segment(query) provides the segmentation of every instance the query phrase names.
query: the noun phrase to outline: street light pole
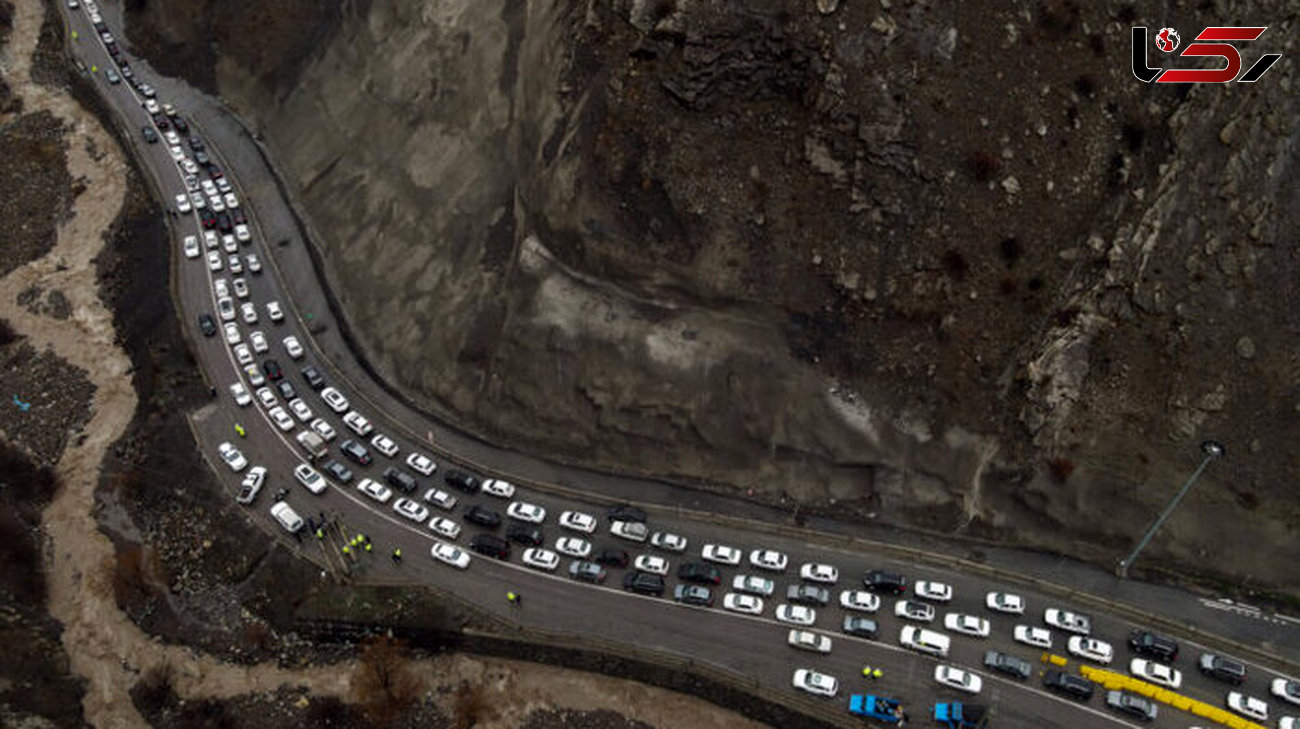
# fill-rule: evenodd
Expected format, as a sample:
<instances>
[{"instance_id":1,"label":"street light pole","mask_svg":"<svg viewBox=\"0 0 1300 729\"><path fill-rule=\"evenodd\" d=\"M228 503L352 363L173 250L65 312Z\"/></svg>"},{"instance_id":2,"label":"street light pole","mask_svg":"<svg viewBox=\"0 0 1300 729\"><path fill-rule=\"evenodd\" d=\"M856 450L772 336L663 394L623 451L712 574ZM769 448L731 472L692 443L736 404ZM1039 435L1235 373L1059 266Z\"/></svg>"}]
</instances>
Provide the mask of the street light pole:
<instances>
[{"instance_id":1,"label":"street light pole","mask_svg":"<svg viewBox=\"0 0 1300 729\"><path fill-rule=\"evenodd\" d=\"M1211 440L1207 440L1201 443L1201 449L1205 455L1204 459L1146 532L1130 554L1119 562L1116 569L1117 576L1122 579L1127 578L1128 570L1148 543L1185 496L1210 463L1224 454L1224 447L1221 443Z\"/></svg>"}]
</instances>

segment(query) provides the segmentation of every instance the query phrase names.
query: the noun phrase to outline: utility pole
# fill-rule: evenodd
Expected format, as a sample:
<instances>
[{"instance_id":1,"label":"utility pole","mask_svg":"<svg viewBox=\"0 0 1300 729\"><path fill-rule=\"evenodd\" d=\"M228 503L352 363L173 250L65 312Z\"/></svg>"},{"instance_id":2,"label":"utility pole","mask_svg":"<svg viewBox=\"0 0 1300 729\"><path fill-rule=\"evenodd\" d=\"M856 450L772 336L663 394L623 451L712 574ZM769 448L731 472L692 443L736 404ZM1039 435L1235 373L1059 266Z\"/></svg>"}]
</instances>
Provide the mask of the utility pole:
<instances>
[{"instance_id":1,"label":"utility pole","mask_svg":"<svg viewBox=\"0 0 1300 729\"><path fill-rule=\"evenodd\" d=\"M1201 449L1205 456L1198 467L1171 500L1156 520L1146 532L1131 553L1118 563L1116 569L1116 576L1122 579L1127 578L1129 569L1135 561L1141 552L1202 474L1210 462L1222 456L1225 451L1223 444L1213 440L1207 440L1201 443Z\"/></svg>"}]
</instances>

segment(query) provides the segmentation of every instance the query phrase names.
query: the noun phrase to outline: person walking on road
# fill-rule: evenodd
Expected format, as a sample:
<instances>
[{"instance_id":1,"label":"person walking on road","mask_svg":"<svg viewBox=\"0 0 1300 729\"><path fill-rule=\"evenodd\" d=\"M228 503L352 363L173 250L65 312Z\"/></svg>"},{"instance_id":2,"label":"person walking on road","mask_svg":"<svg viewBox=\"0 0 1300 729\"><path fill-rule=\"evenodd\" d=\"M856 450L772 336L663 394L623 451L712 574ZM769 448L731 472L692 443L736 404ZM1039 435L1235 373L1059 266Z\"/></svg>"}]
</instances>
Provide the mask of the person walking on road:
<instances>
[{"instance_id":1,"label":"person walking on road","mask_svg":"<svg viewBox=\"0 0 1300 729\"><path fill-rule=\"evenodd\" d=\"M518 607L521 605L521 598L519 594L513 591L507 591L507 599L513 606Z\"/></svg>"},{"instance_id":2,"label":"person walking on road","mask_svg":"<svg viewBox=\"0 0 1300 729\"><path fill-rule=\"evenodd\" d=\"M395 565L400 565L402 558L401 548L395 548L392 553L392 560Z\"/></svg>"}]
</instances>

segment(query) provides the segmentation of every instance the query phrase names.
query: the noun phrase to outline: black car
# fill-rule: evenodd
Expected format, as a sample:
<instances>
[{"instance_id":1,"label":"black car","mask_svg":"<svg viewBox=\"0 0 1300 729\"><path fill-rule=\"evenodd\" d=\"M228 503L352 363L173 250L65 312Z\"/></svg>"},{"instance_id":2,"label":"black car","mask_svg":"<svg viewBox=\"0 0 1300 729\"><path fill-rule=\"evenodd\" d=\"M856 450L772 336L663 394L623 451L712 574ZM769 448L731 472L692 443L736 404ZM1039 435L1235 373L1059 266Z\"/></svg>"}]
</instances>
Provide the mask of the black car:
<instances>
[{"instance_id":1,"label":"black car","mask_svg":"<svg viewBox=\"0 0 1300 729\"><path fill-rule=\"evenodd\" d=\"M418 485L414 477L398 468L390 466L384 470L383 475L384 479L392 486L408 494L413 492L417 489Z\"/></svg>"},{"instance_id":2,"label":"black car","mask_svg":"<svg viewBox=\"0 0 1300 729\"><path fill-rule=\"evenodd\" d=\"M283 373L277 361L269 359L263 362L263 369L267 378L272 381L280 380L283 376Z\"/></svg>"},{"instance_id":3,"label":"black car","mask_svg":"<svg viewBox=\"0 0 1300 729\"><path fill-rule=\"evenodd\" d=\"M479 553L499 559L507 559L510 554L510 545L506 541L494 536L487 534L478 534L471 540L470 548Z\"/></svg>"},{"instance_id":4,"label":"black car","mask_svg":"<svg viewBox=\"0 0 1300 729\"><path fill-rule=\"evenodd\" d=\"M844 633L856 636L874 639L878 636L878 624L874 621L870 619L858 616L845 616L842 629Z\"/></svg>"},{"instance_id":5,"label":"black car","mask_svg":"<svg viewBox=\"0 0 1300 729\"><path fill-rule=\"evenodd\" d=\"M539 528L529 525L517 523L511 523L508 527L506 535L509 540L527 546L540 546L544 540L543 532Z\"/></svg>"},{"instance_id":6,"label":"black car","mask_svg":"<svg viewBox=\"0 0 1300 729\"><path fill-rule=\"evenodd\" d=\"M189 136L188 141L189 147L194 151L204 150L204 143L198 136Z\"/></svg>"},{"instance_id":7,"label":"black car","mask_svg":"<svg viewBox=\"0 0 1300 729\"><path fill-rule=\"evenodd\" d=\"M351 460L359 465L365 466L371 463L372 459L367 449L362 445L351 439L346 439L340 445L340 451Z\"/></svg>"},{"instance_id":8,"label":"black car","mask_svg":"<svg viewBox=\"0 0 1300 729\"><path fill-rule=\"evenodd\" d=\"M210 208L205 208L200 214L202 227L205 229L212 229L216 226L218 221L217 216Z\"/></svg>"},{"instance_id":9,"label":"black car","mask_svg":"<svg viewBox=\"0 0 1300 729\"><path fill-rule=\"evenodd\" d=\"M689 582L715 584L721 584L721 572L717 567L703 562L695 561L680 564L677 573L678 579Z\"/></svg>"},{"instance_id":10,"label":"black car","mask_svg":"<svg viewBox=\"0 0 1300 729\"><path fill-rule=\"evenodd\" d=\"M680 603L698 606L709 607L713 605L714 600L712 591L708 588L697 585L686 585L678 584L674 590L674 599Z\"/></svg>"},{"instance_id":11,"label":"black car","mask_svg":"<svg viewBox=\"0 0 1300 729\"><path fill-rule=\"evenodd\" d=\"M1239 686L1245 681L1247 674L1247 667L1241 661L1210 653L1203 653L1200 657L1197 668L1204 674L1213 678Z\"/></svg>"},{"instance_id":12,"label":"black car","mask_svg":"<svg viewBox=\"0 0 1300 729\"><path fill-rule=\"evenodd\" d=\"M214 180L222 178L224 175L221 169L214 164L208 164L206 169L210 178Z\"/></svg>"},{"instance_id":13,"label":"black car","mask_svg":"<svg viewBox=\"0 0 1300 729\"><path fill-rule=\"evenodd\" d=\"M134 76L133 71L129 65L130 64L124 63L119 63L119 70L123 78L130 80L132 80Z\"/></svg>"},{"instance_id":14,"label":"black car","mask_svg":"<svg viewBox=\"0 0 1300 729\"><path fill-rule=\"evenodd\" d=\"M1049 670L1044 673L1043 683L1045 687L1056 691L1076 700L1087 701L1091 699L1094 689L1091 682L1079 676L1056 670Z\"/></svg>"},{"instance_id":15,"label":"black car","mask_svg":"<svg viewBox=\"0 0 1300 729\"><path fill-rule=\"evenodd\" d=\"M640 571L633 571L625 575L623 582L624 589L645 595L661 596L665 588L665 582L661 576Z\"/></svg>"},{"instance_id":16,"label":"black car","mask_svg":"<svg viewBox=\"0 0 1300 729\"><path fill-rule=\"evenodd\" d=\"M330 460L322 464L322 469L341 483L346 484L352 480L353 474L351 470L338 461Z\"/></svg>"},{"instance_id":17,"label":"black car","mask_svg":"<svg viewBox=\"0 0 1300 729\"><path fill-rule=\"evenodd\" d=\"M592 583L603 583L607 574L605 569L600 565L594 562L580 560L576 560L571 563L569 570L570 576L575 580Z\"/></svg>"},{"instance_id":18,"label":"black car","mask_svg":"<svg viewBox=\"0 0 1300 729\"><path fill-rule=\"evenodd\" d=\"M475 477L458 470L449 470L444 476L445 483L449 485L471 494L475 494L479 492L481 488L481 482Z\"/></svg>"},{"instance_id":19,"label":"black car","mask_svg":"<svg viewBox=\"0 0 1300 729\"><path fill-rule=\"evenodd\" d=\"M1154 703L1140 696L1123 691L1111 690L1106 693L1106 704L1113 709L1130 717L1146 722L1153 721L1157 715L1157 709Z\"/></svg>"},{"instance_id":20,"label":"black car","mask_svg":"<svg viewBox=\"0 0 1300 729\"><path fill-rule=\"evenodd\" d=\"M864 586L870 591L897 595L903 593L906 588L906 579L901 575L880 570L873 570L866 573L863 578Z\"/></svg>"},{"instance_id":21,"label":"black car","mask_svg":"<svg viewBox=\"0 0 1300 729\"><path fill-rule=\"evenodd\" d=\"M165 131L170 128L170 122L164 114L160 113L152 114L152 118L156 126L161 130Z\"/></svg>"},{"instance_id":22,"label":"black car","mask_svg":"<svg viewBox=\"0 0 1300 729\"><path fill-rule=\"evenodd\" d=\"M287 401L295 399L296 393L291 383L287 380L281 380L276 382L276 386L283 398Z\"/></svg>"},{"instance_id":23,"label":"black car","mask_svg":"<svg viewBox=\"0 0 1300 729\"><path fill-rule=\"evenodd\" d=\"M623 550L614 548L606 548L599 550L595 555L593 560L602 565L622 568L627 566L629 562L629 556L627 552Z\"/></svg>"},{"instance_id":24,"label":"black car","mask_svg":"<svg viewBox=\"0 0 1300 729\"><path fill-rule=\"evenodd\" d=\"M501 521L500 514L485 507L478 505L472 505L466 510L465 515L466 521L488 528L494 528L500 525Z\"/></svg>"},{"instance_id":25,"label":"black car","mask_svg":"<svg viewBox=\"0 0 1300 729\"><path fill-rule=\"evenodd\" d=\"M224 233L229 233L233 231L233 222L227 212L217 213L217 227Z\"/></svg>"},{"instance_id":26,"label":"black car","mask_svg":"<svg viewBox=\"0 0 1300 729\"><path fill-rule=\"evenodd\" d=\"M608 518L613 521L620 521L644 523L647 519L647 515L644 511L637 507L625 504L611 506L607 511Z\"/></svg>"},{"instance_id":27,"label":"black car","mask_svg":"<svg viewBox=\"0 0 1300 729\"><path fill-rule=\"evenodd\" d=\"M1032 674L1032 666L1028 662L1010 655L996 651L987 651L984 655L984 665L988 668L1019 679L1026 679Z\"/></svg>"},{"instance_id":28,"label":"black car","mask_svg":"<svg viewBox=\"0 0 1300 729\"><path fill-rule=\"evenodd\" d=\"M202 333L206 337L211 337L217 335L218 329L215 321L210 314L205 313L198 316L198 324Z\"/></svg>"},{"instance_id":29,"label":"black car","mask_svg":"<svg viewBox=\"0 0 1300 729\"><path fill-rule=\"evenodd\" d=\"M199 165L207 165L211 160L208 154L203 150L198 150L194 152L194 159Z\"/></svg>"},{"instance_id":30,"label":"black car","mask_svg":"<svg viewBox=\"0 0 1300 729\"><path fill-rule=\"evenodd\" d=\"M181 133L187 133L189 128L188 125L182 117L177 116L172 120L177 131Z\"/></svg>"},{"instance_id":31,"label":"black car","mask_svg":"<svg viewBox=\"0 0 1300 729\"><path fill-rule=\"evenodd\" d=\"M1135 629L1130 634L1128 641L1130 649L1135 653L1166 663L1170 663L1176 660L1179 650L1178 643L1171 638L1157 634L1149 630Z\"/></svg>"},{"instance_id":32,"label":"black car","mask_svg":"<svg viewBox=\"0 0 1300 729\"><path fill-rule=\"evenodd\" d=\"M308 366L301 369L301 374L310 387L315 390L322 390L326 382L314 366Z\"/></svg>"},{"instance_id":33,"label":"black car","mask_svg":"<svg viewBox=\"0 0 1300 729\"><path fill-rule=\"evenodd\" d=\"M235 225L246 224L247 220L242 208L237 208L230 212ZM245 245L251 244L251 241L246 241Z\"/></svg>"},{"instance_id":34,"label":"black car","mask_svg":"<svg viewBox=\"0 0 1300 729\"><path fill-rule=\"evenodd\" d=\"M154 144L158 142L158 136L152 127L144 126L141 130L142 136L145 141L150 144Z\"/></svg>"},{"instance_id":35,"label":"black car","mask_svg":"<svg viewBox=\"0 0 1300 729\"><path fill-rule=\"evenodd\" d=\"M830 601L829 591L825 588L816 585L804 584L798 584L788 586L787 597L787 602L809 606L826 606Z\"/></svg>"}]
</instances>

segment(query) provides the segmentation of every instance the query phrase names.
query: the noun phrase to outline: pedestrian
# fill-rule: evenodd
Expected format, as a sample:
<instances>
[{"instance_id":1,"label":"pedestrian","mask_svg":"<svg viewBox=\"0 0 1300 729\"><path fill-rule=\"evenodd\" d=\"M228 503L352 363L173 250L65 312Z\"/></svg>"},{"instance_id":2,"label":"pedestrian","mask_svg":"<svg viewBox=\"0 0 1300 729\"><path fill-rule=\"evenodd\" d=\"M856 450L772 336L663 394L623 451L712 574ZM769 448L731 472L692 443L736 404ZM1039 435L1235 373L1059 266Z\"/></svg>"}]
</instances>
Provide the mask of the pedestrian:
<instances>
[{"instance_id":1,"label":"pedestrian","mask_svg":"<svg viewBox=\"0 0 1300 729\"><path fill-rule=\"evenodd\" d=\"M873 669L873 678L878 679L882 678L884 672L878 668Z\"/></svg>"},{"instance_id":2,"label":"pedestrian","mask_svg":"<svg viewBox=\"0 0 1300 729\"><path fill-rule=\"evenodd\" d=\"M324 532L322 528L318 528L315 530L315 534L319 540L323 540Z\"/></svg>"},{"instance_id":3,"label":"pedestrian","mask_svg":"<svg viewBox=\"0 0 1300 729\"><path fill-rule=\"evenodd\" d=\"M507 599L512 605L518 607L521 603L521 599L519 594L513 591L507 591Z\"/></svg>"},{"instance_id":4,"label":"pedestrian","mask_svg":"<svg viewBox=\"0 0 1300 729\"><path fill-rule=\"evenodd\" d=\"M372 545L371 543L367 541L364 546L365 551L368 553L372 551Z\"/></svg>"},{"instance_id":5,"label":"pedestrian","mask_svg":"<svg viewBox=\"0 0 1300 729\"><path fill-rule=\"evenodd\" d=\"M354 543L359 544L364 541L364 535L358 532L355 538Z\"/></svg>"},{"instance_id":6,"label":"pedestrian","mask_svg":"<svg viewBox=\"0 0 1300 729\"><path fill-rule=\"evenodd\" d=\"M342 547L342 552L345 556L350 554L350 548L347 544Z\"/></svg>"},{"instance_id":7,"label":"pedestrian","mask_svg":"<svg viewBox=\"0 0 1300 729\"><path fill-rule=\"evenodd\" d=\"M402 554L400 548L395 548L392 553L392 561L396 564L400 564L402 559Z\"/></svg>"}]
</instances>

